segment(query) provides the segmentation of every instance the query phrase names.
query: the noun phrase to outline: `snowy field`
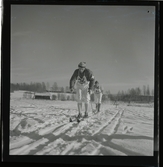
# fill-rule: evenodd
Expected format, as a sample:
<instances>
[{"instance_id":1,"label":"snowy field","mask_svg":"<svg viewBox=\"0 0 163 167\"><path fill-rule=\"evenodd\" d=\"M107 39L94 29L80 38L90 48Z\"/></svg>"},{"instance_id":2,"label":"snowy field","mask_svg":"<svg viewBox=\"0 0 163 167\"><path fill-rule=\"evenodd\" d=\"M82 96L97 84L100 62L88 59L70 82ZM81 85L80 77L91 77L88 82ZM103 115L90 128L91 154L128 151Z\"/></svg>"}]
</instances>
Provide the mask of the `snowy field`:
<instances>
[{"instance_id":1,"label":"snowy field","mask_svg":"<svg viewBox=\"0 0 163 167\"><path fill-rule=\"evenodd\" d=\"M69 122L69 117L77 114L77 106L75 101L60 101L23 99L19 94L11 93L10 108L10 155L99 155L140 156L152 156L153 152L154 114L154 109L153 104L132 104L128 106L124 103L120 103L117 107L110 102L106 103L101 106L101 112L90 117L86 120L79 123L75 122ZM92 109L89 105L89 114L92 115ZM94 103L92 107L96 107ZM83 114L84 112L84 104L83 106Z\"/></svg>"}]
</instances>

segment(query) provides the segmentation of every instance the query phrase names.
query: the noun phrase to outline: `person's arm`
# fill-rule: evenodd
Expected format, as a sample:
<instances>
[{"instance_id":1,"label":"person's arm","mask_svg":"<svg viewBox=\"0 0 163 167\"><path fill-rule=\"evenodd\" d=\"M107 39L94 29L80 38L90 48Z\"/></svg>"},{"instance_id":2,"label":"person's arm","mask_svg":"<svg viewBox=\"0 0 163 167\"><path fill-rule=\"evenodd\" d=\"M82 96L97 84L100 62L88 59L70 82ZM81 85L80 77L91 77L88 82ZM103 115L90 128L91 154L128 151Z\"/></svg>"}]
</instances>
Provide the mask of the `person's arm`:
<instances>
[{"instance_id":1,"label":"person's arm","mask_svg":"<svg viewBox=\"0 0 163 167\"><path fill-rule=\"evenodd\" d=\"M92 72L92 71L89 70L88 75L89 81L90 81L89 85L89 89L92 90L93 90L93 87L95 82L95 78Z\"/></svg>"},{"instance_id":2,"label":"person's arm","mask_svg":"<svg viewBox=\"0 0 163 167\"><path fill-rule=\"evenodd\" d=\"M93 93L95 93L95 88L94 84L92 89Z\"/></svg>"},{"instance_id":3,"label":"person's arm","mask_svg":"<svg viewBox=\"0 0 163 167\"><path fill-rule=\"evenodd\" d=\"M75 82L77 77L77 70L75 70L71 78L70 79L70 89L74 89Z\"/></svg>"},{"instance_id":4,"label":"person's arm","mask_svg":"<svg viewBox=\"0 0 163 167\"><path fill-rule=\"evenodd\" d=\"M102 86L100 86L100 88L103 95L104 90Z\"/></svg>"}]
</instances>

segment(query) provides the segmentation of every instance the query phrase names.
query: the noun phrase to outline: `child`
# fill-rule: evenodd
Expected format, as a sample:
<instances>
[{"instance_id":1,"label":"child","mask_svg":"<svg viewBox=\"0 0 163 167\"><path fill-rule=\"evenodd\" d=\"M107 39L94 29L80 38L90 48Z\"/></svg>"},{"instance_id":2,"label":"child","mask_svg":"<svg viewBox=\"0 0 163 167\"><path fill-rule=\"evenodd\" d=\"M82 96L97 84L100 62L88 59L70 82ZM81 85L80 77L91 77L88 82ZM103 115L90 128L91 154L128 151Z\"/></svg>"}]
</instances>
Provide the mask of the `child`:
<instances>
[{"instance_id":1,"label":"child","mask_svg":"<svg viewBox=\"0 0 163 167\"><path fill-rule=\"evenodd\" d=\"M102 99L103 92L103 88L100 86L98 81L95 81L95 84L93 88L94 92L94 99L96 104L96 108L97 112L100 112L101 103Z\"/></svg>"}]
</instances>

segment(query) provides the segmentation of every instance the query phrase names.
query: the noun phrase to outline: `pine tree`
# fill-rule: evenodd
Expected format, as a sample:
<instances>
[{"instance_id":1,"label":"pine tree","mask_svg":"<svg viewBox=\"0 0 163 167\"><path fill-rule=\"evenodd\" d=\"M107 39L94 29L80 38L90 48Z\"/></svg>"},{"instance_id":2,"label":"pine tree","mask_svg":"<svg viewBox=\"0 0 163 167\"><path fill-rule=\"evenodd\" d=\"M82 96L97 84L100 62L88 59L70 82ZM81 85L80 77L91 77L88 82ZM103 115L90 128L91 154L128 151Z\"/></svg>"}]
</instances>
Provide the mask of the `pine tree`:
<instances>
[{"instance_id":1,"label":"pine tree","mask_svg":"<svg viewBox=\"0 0 163 167\"><path fill-rule=\"evenodd\" d=\"M52 87L52 90L55 91L59 90L58 89L58 86L56 82L55 81Z\"/></svg>"}]
</instances>

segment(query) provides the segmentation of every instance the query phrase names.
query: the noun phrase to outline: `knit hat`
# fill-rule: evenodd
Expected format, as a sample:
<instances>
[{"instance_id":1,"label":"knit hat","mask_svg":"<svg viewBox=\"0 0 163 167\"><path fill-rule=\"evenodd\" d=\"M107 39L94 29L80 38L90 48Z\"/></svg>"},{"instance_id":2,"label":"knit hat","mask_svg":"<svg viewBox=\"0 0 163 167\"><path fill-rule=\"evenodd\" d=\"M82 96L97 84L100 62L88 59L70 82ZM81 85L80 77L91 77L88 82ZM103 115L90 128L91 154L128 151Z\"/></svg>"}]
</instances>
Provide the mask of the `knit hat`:
<instances>
[{"instance_id":1,"label":"knit hat","mask_svg":"<svg viewBox=\"0 0 163 167\"><path fill-rule=\"evenodd\" d=\"M78 65L78 67L85 68L86 66L86 62L80 62Z\"/></svg>"}]
</instances>

